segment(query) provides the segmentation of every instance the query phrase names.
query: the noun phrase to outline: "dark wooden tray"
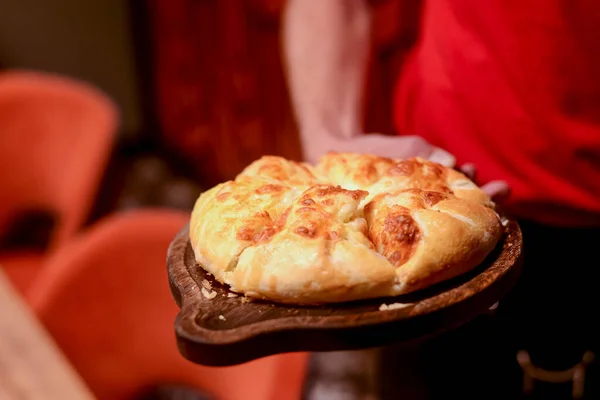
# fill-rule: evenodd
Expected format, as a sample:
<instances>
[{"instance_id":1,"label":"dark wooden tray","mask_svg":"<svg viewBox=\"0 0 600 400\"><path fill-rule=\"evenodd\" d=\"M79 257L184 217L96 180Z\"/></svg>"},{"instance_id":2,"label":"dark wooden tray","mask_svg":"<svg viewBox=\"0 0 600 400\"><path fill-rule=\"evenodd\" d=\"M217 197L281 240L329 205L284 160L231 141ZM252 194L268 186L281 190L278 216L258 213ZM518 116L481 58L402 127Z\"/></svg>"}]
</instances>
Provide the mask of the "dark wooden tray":
<instances>
[{"instance_id":1,"label":"dark wooden tray","mask_svg":"<svg viewBox=\"0 0 600 400\"><path fill-rule=\"evenodd\" d=\"M287 306L260 301L247 302L243 297L230 297L230 292L196 264L188 235L188 226L184 227L171 243L167 257L169 281L173 295L181 310L176 319L175 326L178 347L182 355L193 362L205 365L220 366L233 365L274 354L298 351L326 351L360 349L423 337L455 327L484 312L508 292L517 280L522 262L522 235L517 222L508 221L505 235L495 250L482 265L469 273L417 293L390 298L316 307ZM380 306L385 303L411 303L405 308L380 311ZM210 282L211 290L218 294L209 300L202 292L203 280Z\"/></svg>"}]
</instances>

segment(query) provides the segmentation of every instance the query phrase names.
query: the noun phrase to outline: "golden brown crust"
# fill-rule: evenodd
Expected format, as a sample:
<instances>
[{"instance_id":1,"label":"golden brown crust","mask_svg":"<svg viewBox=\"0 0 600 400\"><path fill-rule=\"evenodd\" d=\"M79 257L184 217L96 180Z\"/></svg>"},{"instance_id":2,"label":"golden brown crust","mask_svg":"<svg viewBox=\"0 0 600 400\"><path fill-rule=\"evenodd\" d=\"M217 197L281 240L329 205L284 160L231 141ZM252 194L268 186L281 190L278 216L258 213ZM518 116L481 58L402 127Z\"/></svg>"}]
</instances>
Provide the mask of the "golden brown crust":
<instances>
[{"instance_id":1,"label":"golden brown crust","mask_svg":"<svg viewBox=\"0 0 600 400\"><path fill-rule=\"evenodd\" d=\"M347 188L358 188L369 191L371 195L369 199L379 193L412 188L455 194L457 197L489 206L494 206L487 195L462 173L429 161L419 158L414 158L406 160L396 160L368 155L341 153L329 153L322 158L316 168L317 172L327 178L332 183Z\"/></svg>"},{"instance_id":2,"label":"golden brown crust","mask_svg":"<svg viewBox=\"0 0 600 400\"><path fill-rule=\"evenodd\" d=\"M252 177L258 176L263 178L267 178L279 181L283 181L291 185L308 186L312 184L323 183L323 182L313 167L307 164L288 160L284 158L276 156L263 156L246 167L237 177L247 176Z\"/></svg>"},{"instance_id":3,"label":"golden brown crust","mask_svg":"<svg viewBox=\"0 0 600 400\"><path fill-rule=\"evenodd\" d=\"M376 196L365 208L365 216L370 228L370 237L379 252L385 256L396 268L399 281L403 284L398 293L406 293L421 289L436 283L459 275L480 264L493 249L501 236L502 228L497 216L493 210L460 199L451 194L410 189L404 191Z\"/></svg>"},{"instance_id":4,"label":"golden brown crust","mask_svg":"<svg viewBox=\"0 0 600 400\"><path fill-rule=\"evenodd\" d=\"M503 228L488 196L461 173L421 159L395 160L368 155L329 153L315 167L272 156L263 157L250 165L234 180L219 185L202 194L195 205L190 226L190 237L197 261L218 280L249 296L287 303L306 304L337 302L402 294L418 290L468 271L483 261L501 237Z\"/></svg>"}]
</instances>

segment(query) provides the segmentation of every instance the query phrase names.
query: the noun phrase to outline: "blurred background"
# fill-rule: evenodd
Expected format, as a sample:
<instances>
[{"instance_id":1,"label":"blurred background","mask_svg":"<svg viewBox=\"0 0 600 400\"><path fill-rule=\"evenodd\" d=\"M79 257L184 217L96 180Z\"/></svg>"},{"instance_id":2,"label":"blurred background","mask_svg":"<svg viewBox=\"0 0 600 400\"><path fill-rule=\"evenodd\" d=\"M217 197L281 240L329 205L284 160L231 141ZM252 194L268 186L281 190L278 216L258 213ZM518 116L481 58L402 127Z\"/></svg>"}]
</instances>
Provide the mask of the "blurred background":
<instances>
[{"instance_id":1,"label":"blurred background","mask_svg":"<svg viewBox=\"0 0 600 400\"><path fill-rule=\"evenodd\" d=\"M278 154L293 159L300 158L300 148L291 112L280 59L279 28L284 0L198 1L189 0L117 1L95 1L57 0L49 11L40 0L4 1L0 18L0 65L4 70L25 69L57 74L86 82L103 91L117 106L120 124L114 133L114 141L92 214L94 218L116 209L152 205L161 205L188 208L201 189L232 177L250 162L264 154ZM416 35L420 3L388 0L376 3L373 41L375 45L368 85L366 107L366 131L393 132L391 113L391 94L399 68Z\"/></svg>"},{"instance_id":2,"label":"blurred background","mask_svg":"<svg viewBox=\"0 0 600 400\"><path fill-rule=\"evenodd\" d=\"M170 241L186 222L190 211L201 190L235 176L245 165L267 153L299 160L301 150L293 120L280 57L279 29L284 0L155 0L149 1L79 0L3 0L0 15L0 267L17 294L23 298L95 397L103 399L129 399L158 384L179 383L203 388L223 399L297 399L305 376L306 354L282 355L231 368L213 369L189 364L176 351L172 327L177 310L168 290L163 256ZM391 92L400 67L416 36L420 2L376 1L372 54L365 105L365 130L392 133ZM145 323L135 320L143 314Z\"/></svg>"}]
</instances>

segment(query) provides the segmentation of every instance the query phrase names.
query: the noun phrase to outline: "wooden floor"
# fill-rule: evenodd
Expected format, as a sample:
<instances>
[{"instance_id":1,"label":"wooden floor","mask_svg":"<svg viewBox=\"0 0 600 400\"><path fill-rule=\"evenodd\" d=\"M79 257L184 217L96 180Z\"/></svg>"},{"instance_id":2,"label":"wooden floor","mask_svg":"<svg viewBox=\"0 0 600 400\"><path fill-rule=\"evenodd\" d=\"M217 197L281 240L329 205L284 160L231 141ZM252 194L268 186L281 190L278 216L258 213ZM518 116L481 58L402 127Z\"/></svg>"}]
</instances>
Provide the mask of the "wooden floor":
<instances>
[{"instance_id":1,"label":"wooden floor","mask_svg":"<svg viewBox=\"0 0 600 400\"><path fill-rule=\"evenodd\" d=\"M0 400L92 400L93 396L71 366L48 334L36 319L19 295L11 286L0 268Z\"/></svg>"}]
</instances>

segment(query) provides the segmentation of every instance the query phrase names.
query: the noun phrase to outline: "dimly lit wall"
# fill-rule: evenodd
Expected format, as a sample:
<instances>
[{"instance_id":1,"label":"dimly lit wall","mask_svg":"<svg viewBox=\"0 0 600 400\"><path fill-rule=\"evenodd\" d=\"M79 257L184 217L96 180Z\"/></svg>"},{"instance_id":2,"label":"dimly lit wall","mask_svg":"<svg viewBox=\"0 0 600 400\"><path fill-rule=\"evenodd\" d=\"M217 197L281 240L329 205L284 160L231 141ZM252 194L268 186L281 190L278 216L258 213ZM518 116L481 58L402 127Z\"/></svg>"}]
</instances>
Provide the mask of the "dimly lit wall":
<instances>
[{"instance_id":1,"label":"dimly lit wall","mask_svg":"<svg viewBox=\"0 0 600 400\"><path fill-rule=\"evenodd\" d=\"M23 68L43 70L64 74L84 80L94 84L106 92L119 104L122 114L122 133L129 137L139 132L141 125L141 114L134 60L131 26L127 0L0 0L0 68Z\"/></svg>"}]
</instances>

